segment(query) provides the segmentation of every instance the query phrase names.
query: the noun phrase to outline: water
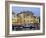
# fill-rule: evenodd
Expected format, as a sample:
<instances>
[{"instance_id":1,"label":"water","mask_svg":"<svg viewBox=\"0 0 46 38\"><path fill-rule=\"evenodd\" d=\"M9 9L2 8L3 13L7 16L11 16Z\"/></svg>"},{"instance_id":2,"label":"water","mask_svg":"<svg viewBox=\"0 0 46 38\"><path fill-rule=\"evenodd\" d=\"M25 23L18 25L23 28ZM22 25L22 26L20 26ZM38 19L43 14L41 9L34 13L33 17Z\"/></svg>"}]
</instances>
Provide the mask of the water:
<instances>
[{"instance_id":1,"label":"water","mask_svg":"<svg viewBox=\"0 0 46 38\"><path fill-rule=\"evenodd\" d=\"M18 31L29 30L40 30L40 24L25 24L21 25L12 25L12 30L14 31Z\"/></svg>"}]
</instances>

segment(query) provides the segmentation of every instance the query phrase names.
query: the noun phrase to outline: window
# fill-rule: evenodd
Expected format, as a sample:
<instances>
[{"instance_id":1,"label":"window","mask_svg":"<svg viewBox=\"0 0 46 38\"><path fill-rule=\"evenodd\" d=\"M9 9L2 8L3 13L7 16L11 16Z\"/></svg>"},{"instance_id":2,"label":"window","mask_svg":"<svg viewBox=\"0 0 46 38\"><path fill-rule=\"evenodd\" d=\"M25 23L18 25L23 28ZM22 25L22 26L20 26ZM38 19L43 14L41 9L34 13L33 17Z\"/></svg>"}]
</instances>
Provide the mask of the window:
<instances>
[{"instance_id":1,"label":"window","mask_svg":"<svg viewBox=\"0 0 46 38\"><path fill-rule=\"evenodd\" d=\"M24 21L25 23L25 20Z\"/></svg>"},{"instance_id":2,"label":"window","mask_svg":"<svg viewBox=\"0 0 46 38\"><path fill-rule=\"evenodd\" d=\"M29 16L29 14L26 15Z\"/></svg>"}]
</instances>

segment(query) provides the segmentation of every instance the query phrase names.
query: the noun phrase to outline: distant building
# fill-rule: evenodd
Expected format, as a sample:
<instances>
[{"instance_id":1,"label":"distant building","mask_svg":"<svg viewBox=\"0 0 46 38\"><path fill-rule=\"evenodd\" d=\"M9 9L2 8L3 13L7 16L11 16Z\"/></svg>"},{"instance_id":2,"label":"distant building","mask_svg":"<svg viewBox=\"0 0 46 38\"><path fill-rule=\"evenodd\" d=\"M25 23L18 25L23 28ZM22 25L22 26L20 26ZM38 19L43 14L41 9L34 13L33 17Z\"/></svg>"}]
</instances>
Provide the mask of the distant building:
<instances>
[{"instance_id":1,"label":"distant building","mask_svg":"<svg viewBox=\"0 0 46 38\"><path fill-rule=\"evenodd\" d=\"M30 11L25 11L17 14L17 16L15 17L15 20L17 20L15 24L30 24L30 23L40 23L38 22L39 21L36 16L33 16L34 14L31 12ZM17 18L17 19L16 19ZM14 22L14 21L13 22Z\"/></svg>"}]
</instances>

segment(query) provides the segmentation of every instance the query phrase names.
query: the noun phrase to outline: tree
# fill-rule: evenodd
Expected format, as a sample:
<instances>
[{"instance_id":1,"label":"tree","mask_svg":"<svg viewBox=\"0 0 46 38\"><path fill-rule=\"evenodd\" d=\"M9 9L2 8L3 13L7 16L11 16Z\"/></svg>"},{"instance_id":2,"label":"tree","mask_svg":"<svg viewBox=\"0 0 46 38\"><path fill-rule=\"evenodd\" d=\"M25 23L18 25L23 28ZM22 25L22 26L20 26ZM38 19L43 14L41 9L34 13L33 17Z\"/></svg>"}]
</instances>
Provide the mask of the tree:
<instances>
[{"instance_id":1,"label":"tree","mask_svg":"<svg viewBox=\"0 0 46 38\"><path fill-rule=\"evenodd\" d=\"M39 20L39 24L40 22L40 16L38 18Z\"/></svg>"},{"instance_id":2,"label":"tree","mask_svg":"<svg viewBox=\"0 0 46 38\"><path fill-rule=\"evenodd\" d=\"M16 12L12 12L13 16L15 13Z\"/></svg>"}]
</instances>

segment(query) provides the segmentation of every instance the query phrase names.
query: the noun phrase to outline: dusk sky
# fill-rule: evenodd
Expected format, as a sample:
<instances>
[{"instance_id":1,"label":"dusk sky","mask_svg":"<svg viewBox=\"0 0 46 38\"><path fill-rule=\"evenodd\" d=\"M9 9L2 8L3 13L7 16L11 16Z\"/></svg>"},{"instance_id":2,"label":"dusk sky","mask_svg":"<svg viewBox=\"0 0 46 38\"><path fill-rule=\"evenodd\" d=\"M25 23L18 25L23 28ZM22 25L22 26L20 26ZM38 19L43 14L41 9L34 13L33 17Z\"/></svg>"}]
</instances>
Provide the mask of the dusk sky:
<instances>
[{"instance_id":1,"label":"dusk sky","mask_svg":"<svg viewBox=\"0 0 46 38\"><path fill-rule=\"evenodd\" d=\"M40 8L36 7L38 8L34 7L19 7L15 6L17 7L13 6L12 9L12 11L16 13L16 14L21 12L22 11L32 11L33 12L35 16L40 16Z\"/></svg>"}]
</instances>

